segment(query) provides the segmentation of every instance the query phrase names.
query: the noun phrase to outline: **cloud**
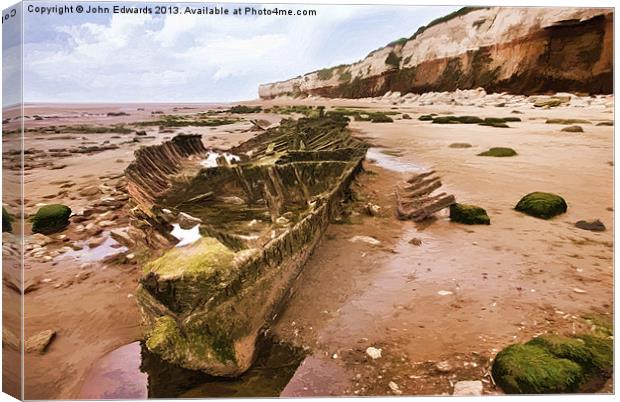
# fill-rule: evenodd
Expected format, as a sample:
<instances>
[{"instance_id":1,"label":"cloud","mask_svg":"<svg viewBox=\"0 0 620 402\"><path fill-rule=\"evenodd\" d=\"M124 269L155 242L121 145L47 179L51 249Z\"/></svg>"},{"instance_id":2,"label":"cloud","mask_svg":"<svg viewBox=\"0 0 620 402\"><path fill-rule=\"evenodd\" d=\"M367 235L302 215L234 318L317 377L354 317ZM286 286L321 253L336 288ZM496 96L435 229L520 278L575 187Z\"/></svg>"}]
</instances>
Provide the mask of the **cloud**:
<instances>
[{"instance_id":1,"label":"cloud","mask_svg":"<svg viewBox=\"0 0 620 402\"><path fill-rule=\"evenodd\" d=\"M69 17L61 19L62 24L53 28L54 35L43 35L38 31L51 28L27 22L26 43L24 48L25 62L25 100L31 101L223 101L253 98L260 83L287 78L321 67L336 63L351 62L362 57L376 45L381 45L397 37L396 31L414 32L418 25L411 18L419 8L388 8L376 6L305 6L316 8L318 15L309 17L172 15L162 16L117 14L107 18L73 21ZM375 18L385 18L395 26L374 23ZM435 15L444 13L436 9ZM48 18L39 22L54 21ZM301 6L289 6L295 10Z\"/></svg>"}]
</instances>

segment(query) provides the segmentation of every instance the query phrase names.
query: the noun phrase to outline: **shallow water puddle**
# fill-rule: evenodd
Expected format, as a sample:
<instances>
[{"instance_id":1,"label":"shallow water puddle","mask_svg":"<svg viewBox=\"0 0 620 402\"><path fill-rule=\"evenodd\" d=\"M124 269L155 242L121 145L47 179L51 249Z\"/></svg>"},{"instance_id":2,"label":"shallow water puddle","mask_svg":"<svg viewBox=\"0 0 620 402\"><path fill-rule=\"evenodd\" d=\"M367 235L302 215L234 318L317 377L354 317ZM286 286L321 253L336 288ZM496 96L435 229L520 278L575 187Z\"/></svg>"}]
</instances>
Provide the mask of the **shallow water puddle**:
<instances>
[{"instance_id":1,"label":"shallow water puddle","mask_svg":"<svg viewBox=\"0 0 620 402\"><path fill-rule=\"evenodd\" d=\"M218 166L217 161L218 157L223 156L226 160L229 163L233 162L237 162L241 160L239 156L232 154L228 152L222 153L210 151L206 154L206 158L201 161L201 165L207 168L216 167Z\"/></svg>"},{"instance_id":2,"label":"shallow water puddle","mask_svg":"<svg viewBox=\"0 0 620 402\"><path fill-rule=\"evenodd\" d=\"M383 153L381 149L372 147L368 149L366 157L375 161L377 165L378 165L388 170L399 172L411 172L423 170L422 166L407 162L402 161L399 157L394 156Z\"/></svg>"},{"instance_id":3,"label":"shallow water puddle","mask_svg":"<svg viewBox=\"0 0 620 402\"><path fill-rule=\"evenodd\" d=\"M305 356L302 349L268 340L259 348L259 354L255 363L245 374L235 379L213 377L198 371L189 370L164 362L157 356L151 353L138 341L117 349L105 356L96 363L89 373L79 394L79 399L132 399L165 398L246 397L277 397L286 386Z\"/></svg>"},{"instance_id":4,"label":"shallow water puddle","mask_svg":"<svg viewBox=\"0 0 620 402\"><path fill-rule=\"evenodd\" d=\"M127 247L121 245L109 236L109 232L102 235L106 236L106 240L99 246L91 248L84 241L81 245L85 246L79 250L69 251L61 255L56 259L60 260L70 258L83 262L94 262L103 260L111 256L128 251Z\"/></svg>"},{"instance_id":5,"label":"shallow water puddle","mask_svg":"<svg viewBox=\"0 0 620 402\"><path fill-rule=\"evenodd\" d=\"M173 226L173 230L170 234L179 240L179 242L175 247L180 247L192 244L200 239L201 235L199 231L199 226L198 224L190 229L182 229L179 224L174 223Z\"/></svg>"}]
</instances>

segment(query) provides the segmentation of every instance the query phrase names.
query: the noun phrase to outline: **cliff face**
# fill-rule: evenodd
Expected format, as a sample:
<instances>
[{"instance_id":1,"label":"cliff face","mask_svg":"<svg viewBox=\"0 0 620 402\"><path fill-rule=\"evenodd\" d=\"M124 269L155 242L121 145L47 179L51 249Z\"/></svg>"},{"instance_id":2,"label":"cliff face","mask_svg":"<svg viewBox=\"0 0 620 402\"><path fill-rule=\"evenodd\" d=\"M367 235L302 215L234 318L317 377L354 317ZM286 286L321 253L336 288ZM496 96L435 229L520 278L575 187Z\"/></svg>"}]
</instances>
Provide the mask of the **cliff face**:
<instances>
[{"instance_id":1,"label":"cliff face","mask_svg":"<svg viewBox=\"0 0 620 402\"><path fill-rule=\"evenodd\" d=\"M482 87L489 92L506 92L528 94L556 91L605 94L613 92L613 10L588 8L495 8L463 9L421 28L410 39L402 39L375 51L359 62L317 71L293 79L259 86L259 96L264 99L285 95L317 95L327 97L359 98L380 96L389 91L421 93L431 91L449 91Z\"/></svg>"}]
</instances>

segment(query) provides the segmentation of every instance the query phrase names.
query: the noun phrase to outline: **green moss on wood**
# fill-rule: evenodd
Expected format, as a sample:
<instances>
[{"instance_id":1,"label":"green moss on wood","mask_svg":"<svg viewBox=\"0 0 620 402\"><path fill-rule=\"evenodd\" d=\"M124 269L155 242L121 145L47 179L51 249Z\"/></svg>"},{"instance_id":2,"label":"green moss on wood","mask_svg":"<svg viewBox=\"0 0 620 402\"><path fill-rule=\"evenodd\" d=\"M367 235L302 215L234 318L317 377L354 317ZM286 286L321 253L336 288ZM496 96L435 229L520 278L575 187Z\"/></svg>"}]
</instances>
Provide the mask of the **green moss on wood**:
<instances>
[{"instance_id":1,"label":"green moss on wood","mask_svg":"<svg viewBox=\"0 0 620 402\"><path fill-rule=\"evenodd\" d=\"M180 248L173 248L169 250L163 255L145 266L145 272L152 272L164 276L175 276L200 273L209 273L232 267L235 253L226 247L216 239L209 237L205 237L190 245Z\"/></svg>"},{"instance_id":2,"label":"green moss on wood","mask_svg":"<svg viewBox=\"0 0 620 402\"><path fill-rule=\"evenodd\" d=\"M559 214L565 213L567 210L567 205L564 199L560 196L555 194L542 192L533 192L525 196L519 201L515 207L515 210L525 213L532 216L544 219L549 219Z\"/></svg>"},{"instance_id":3,"label":"green moss on wood","mask_svg":"<svg viewBox=\"0 0 620 402\"><path fill-rule=\"evenodd\" d=\"M50 234L63 230L69 223L69 218L72 212L70 208L61 204L49 204L51 205L46 205L40 208L32 219L32 230L35 233Z\"/></svg>"},{"instance_id":4,"label":"green moss on wood","mask_svg":"<svg viewBox=\"0 0 620 402\"><path fill-rule=\"evenodd\" d=\"M490 219L485 209L477 206L466 204L457 204L450 205L450 220L455 222L467 224L471 225L476 224L481 224L490 225Z\"/></svg>"},{"instance_id":5,"label":"green moss on wood","mask_svg":"<svg viewBox=\"0 0 620 402\"><path fill-rule=\"evenodd\" d=\"M509 157L517 155L517 153L514 149L505 147L493 147L486 151L479 154L477 155L480 156L503 157Z\"/></svg>"}]
</instances>

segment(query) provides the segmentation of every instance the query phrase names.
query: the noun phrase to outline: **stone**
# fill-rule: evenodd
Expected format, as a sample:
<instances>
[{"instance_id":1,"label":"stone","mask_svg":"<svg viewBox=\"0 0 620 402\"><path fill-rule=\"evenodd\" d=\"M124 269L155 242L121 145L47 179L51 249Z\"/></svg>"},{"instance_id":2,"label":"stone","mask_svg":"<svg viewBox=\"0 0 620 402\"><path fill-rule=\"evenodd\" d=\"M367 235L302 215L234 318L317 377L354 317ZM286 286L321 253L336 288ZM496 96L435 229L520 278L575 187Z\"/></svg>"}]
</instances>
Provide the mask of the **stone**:
<instances>
[{"instance_id":1,"label":"stone","mask_svg":"<svg viewBox=\"0 0 620 402\"><path fill-rule=\"evenodd\" d=\"M560 196L555 194L542 192L533 192L525 196L519 201L515 207L515 210L536 217L543 219L549 219L557 215L565 213L567 210L567 205L565 200Z\"/></svg>"},{"instance_id":2,"label":"stone","mask_svg":"<svg viewBox=\"0 0 620 402\"><path fill-rule=\"evenodd\" d=\"M106 241L106 237L105 236L100 236L102 237L91 238L87 243L90 249L95 248L99 246L105 242Z\"/></svg>"},{"instance_id":3,"label":"stone","mask_svg":"<svg viewBox=\"0 0 620 402\"><path fill-rule=\"evenodd\" d=\"M466 148L471 148L472 146L471 144L467 143L453 143L448 146L451 148L455 148L459 149Z\"/></svg>"},{"instance_id":4,"label":"stone","mask_svg":"<svg viewBox=\"0 0 620 402\"><path fill-rule=\"evenodd\" d=\"M565 127L560 130L563 132L576 132L583 133L584 131L582 127L578 125L575 125L571 126Z\"/></svg>"},{"instance_id":5,"label":"stone","mask_svg":"<svg viewBox=\"0 0 620 402\"><path fill-rule=\"evenodd\" d=\"M364 210L368 216L378 216L382 208L378 205L370 202L365 205Z\"/></svg>"},{"instance_id":6,"label":"stone","mask_svg":"<svg viewBox=\"0 0 620 402\"><path fill-rule=\"evenodd\" d=\"M366 354L374 360L375 360L382 357L382 349L380 348L376 348L371 346L366 349Z\"/></svg>"},{"instance_id":7,"label":"stone","mask_svg":"<svg viewBox=\"0 0 620 402\"><path fill-rule=\"evenodd\" d=\"M482 395L483 389L483 385L481 381L458 381L454 386L453 395L464 396L478 396Z\"/></svg>"},{"instance_id":8,"label":"stone","mask_svg":"<svg viewBox=\"0 0 620 402\"><path fill-rule=\"evenodd\" d=\"M490 219L486 212L486 210L480 207L473 205L456 203L450 206L450 221L471 225L479 224L490 225Z\"/></svg>"},{"instance_id":9,"label":"stone","mask_svg":"<svg viewBox=\"0 0 620 402\"><path fill-rule=\"evenodd\" d=\"M438 362L435 366L438 371L444 373L450 372L452 369L452 368L451 364L447 361L440 361L442 362Z\"/></svg>"},{"instance_id":10,"label":"stone","mask_svg":"<svg viewBox=\"0 0 620 402\"><path fill-rule=\"evenodd\" d=\"M197 225L202 223L202 220L198 218L192 216L186 213L182 212L180 212L177 217L177 220L181 228L187 230L192 228L196 226Z\"/></svg>"},{"instance_id":11,"label":"stone","mask_svg":"<svg viewBox=\"0 0 620 402\"><path fill-rule=\"evenodd\" d=\"M72 212L70 208L61 204L49 204L41 207L37 212L32 220L32 230L35 233L50 234L64 230L69 223L69 218Z\"/></svg>"},{"instance_id":12,"label":"stone","mask_svg":"<svg viewBox=\"0 0 620 402\"><path fill-rule=\"evenodd\" d=\"M422 244L422 240L418 238L413 238L409 240L409 244L415 245L416 246L420 246Z\"/></svg>"},{"instance_id":13,"label":"stone","mask_svg":"<svg viewBox=\"0 0 620 402\"><path fill-rule=\"evenodd\" d=\"M133 248L135 246L135 242L131 237L128 232L125 231L120 229L112 229L114 230L110 230L110 236L117 242L129 248Z\"/></svg>"},{"instance_id":14,"label":"stone","mask_svg":"<svg viewBox=\"0 0 620 402\"><path fill-rule=\"evenodd\" d=\"M97 186L88 186L78 191L78 195L85 197L93 197L98 195L102 193L101 189Z\"/></svg>"},{"instance_id":15,"label":"stone","mask_svg":"<svg viewBox=\"0 0 620 402\"><path fill-rule=\"evenodd\" d=\"M26 340L25 345L25 349L27 353L37 352L43 355L53 340L56 336L56 332L52 330L45 330L31 337Z\"/></svg>"},{"instance_id":16,"label":"stone","mask_svg":"<svg viewBox=\"0 0 620 402\"><path fill-rule=\"evenodd\" d=\"M350 242L363 242L372 245L380 245L381 243L380 241L372 237L368 236L361 236L357 235L349 239Z\"/></svg>"},{"instance_id":17,"label":"stone","mask_svg":"<svg viewBox=\"0 0 620 402\"><path fill-rule=\"evenodd\" d=\"M388 386L393 393L398 394L402 394L402 392L399 387L394 381L390 381L388 384Z\"/></svg>"},{"instance_id":18,"label":"stone","mask_svg":"<svg viewBox=\"0 0 620 402\"><path fill-rule=\"evenodd\" d=\"M587 230L597 232L601 232L606 230L606 229L605 225L598 219L597 219L589 221L583 220L578 221L575 223L575 227L585 230Z\"/></svg>"}]
</instances>

